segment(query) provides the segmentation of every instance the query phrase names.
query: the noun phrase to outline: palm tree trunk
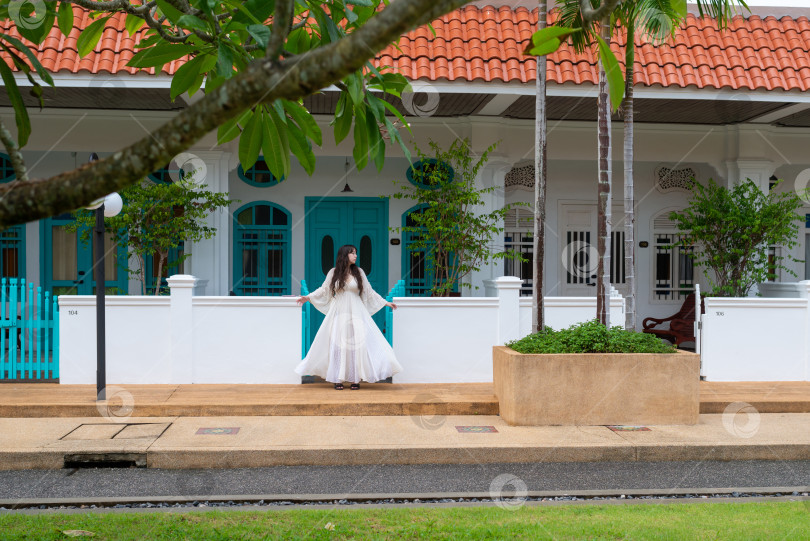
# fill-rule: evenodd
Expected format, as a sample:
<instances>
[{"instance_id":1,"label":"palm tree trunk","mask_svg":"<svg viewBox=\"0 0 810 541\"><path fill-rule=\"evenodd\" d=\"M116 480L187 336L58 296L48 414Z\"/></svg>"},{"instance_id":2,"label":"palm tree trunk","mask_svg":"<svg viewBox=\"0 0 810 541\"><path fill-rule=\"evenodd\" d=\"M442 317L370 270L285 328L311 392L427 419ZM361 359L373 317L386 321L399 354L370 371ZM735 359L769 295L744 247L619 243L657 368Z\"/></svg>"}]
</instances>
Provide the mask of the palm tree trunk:
<instances>
[{"instance_id":1,"label":"palm tree trunk","mask_svg":"<svg viewBox=\"0 0 810 541\"><path fill-rule=\"evenodd\" d=\"M533 254L534 260L532 282L533 287L532 328L533 332L540 332L544 327L544 247L546 188L547 155L546 104L546 92L547 60L545 56L537 57L536 93L535 152L535 184L534 189L535 197L533 245ZM539 0L538 7L538 30L544 29L547 25L547 0Z\"/></svg>"},{"instance_id":2,"label":"palm tree trunk","mask_svg":"<svg viewBox=\"0 0 810 541\"><path fill-rule=\"evenodd\" d=\"M634 146L633 92L634 84L633 79L634 57L634 25L630 24L627 28L626 61L626 77L625 98L623 102L624 114L624 212L625 218L624 260L625 280L627 291L625 299L626 305L626 314L625 329L630 330L636 330L636 287L634 269L634 245L635 214L634 207Z\"/></svg>"},{"instance_id":3,"label":"palm tree trunk","mask_svg":"<svg viewBox=\"0 0 810 541\"><path fill-rule=\"evenodd\" d=\"M610 298L610 250L611 176L612 172L611 155L611 120L607 78L604 65L600 62L598 109L598 136L599 158L597 237L597 248L599 260L597 275L597 319L606 326L610 326L609 302ZM609 44L611 35L610 28L610 16L602 20L600 32L603 39Z\"/></svg>"}]
</instances>

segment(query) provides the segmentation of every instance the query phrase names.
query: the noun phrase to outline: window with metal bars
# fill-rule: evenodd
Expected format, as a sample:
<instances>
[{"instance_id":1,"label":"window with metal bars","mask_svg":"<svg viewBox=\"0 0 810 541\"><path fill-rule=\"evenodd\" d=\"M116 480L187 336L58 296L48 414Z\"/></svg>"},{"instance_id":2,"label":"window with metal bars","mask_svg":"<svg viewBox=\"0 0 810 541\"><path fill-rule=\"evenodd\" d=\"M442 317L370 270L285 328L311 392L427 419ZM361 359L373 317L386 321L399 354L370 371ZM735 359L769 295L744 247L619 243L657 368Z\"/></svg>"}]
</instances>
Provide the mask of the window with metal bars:
<instances>
[{"instance_id":1,"label":"window with metal bars","mask_svg":"<svg viewBox=\"0 0 810 541\"><path fill-rule=\"evenodd\" d=\"M693 247L676 246L683 236L677 233L667 232L656 232L654 236L653 281L653 298L662 301L680 301L694 291L695 281L693 252Z\"/></svg>"},{"instance_id":2,"label":"window with metal bars","mask_svg":"<svg viewBox=\"0 0 810 541\"><path fill-rule=\"evenodd\" d=\"M525 296L532 296L534 255L533 246L533 213L532 209L516 208L511 208L504 217L504 247L505 251L513 250L521 254L524 261L509 259L504 259L504 276L515 276L522 280L520 295Z\"/></svg>"},{"instance_id":3,"label":"window with metal bars","mask_svg":"<svg viewBox=\"0 0 810 541\"><path fill-rule=\"evenodd\" d=\"M274 296L290 294L290 252L291 218L290 212L278 205L266 202L255 202L241 208L235 213L233 274L234 278L233 292L237 295L256 296Z\"/></svg>"}]
</instances>

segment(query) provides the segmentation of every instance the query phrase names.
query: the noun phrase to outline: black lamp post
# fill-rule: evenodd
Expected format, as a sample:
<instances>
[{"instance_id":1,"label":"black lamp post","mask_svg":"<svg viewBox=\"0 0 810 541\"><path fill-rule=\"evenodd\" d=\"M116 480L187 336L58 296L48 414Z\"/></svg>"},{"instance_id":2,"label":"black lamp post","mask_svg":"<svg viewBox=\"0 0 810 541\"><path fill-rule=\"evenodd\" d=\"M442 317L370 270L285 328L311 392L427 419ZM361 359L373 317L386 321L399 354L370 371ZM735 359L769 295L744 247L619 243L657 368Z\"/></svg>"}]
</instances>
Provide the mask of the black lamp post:
<instances>
[{"instance_id":1,"label":"black lamp post","mask_svg":"<svg viewBox=\"0 0 810 541\"><path fill-rule=\"evenodd\" d=\"M105 234L104 217L107 216L111 217L117 215L121 209L121 198L116 192L94 203L89 209L95 209L96 222L94 232L95 257L94 258L96 297L97 336L97 401L106 400L106 362L105 299L106 288L105 265L104 234ZM97 153L92 153L89 158L90 163L99 160ZM106 209L104 203L109 203Z\"/></svg>"}]
</instances>

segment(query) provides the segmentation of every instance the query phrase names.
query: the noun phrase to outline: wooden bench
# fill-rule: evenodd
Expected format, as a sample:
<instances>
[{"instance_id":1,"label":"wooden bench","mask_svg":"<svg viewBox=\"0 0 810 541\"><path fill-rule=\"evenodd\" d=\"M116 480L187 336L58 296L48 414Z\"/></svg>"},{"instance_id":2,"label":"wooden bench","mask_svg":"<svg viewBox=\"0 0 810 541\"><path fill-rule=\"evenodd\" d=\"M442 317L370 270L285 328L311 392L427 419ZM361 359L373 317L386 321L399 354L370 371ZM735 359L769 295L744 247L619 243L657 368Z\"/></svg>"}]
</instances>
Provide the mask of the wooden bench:
<instances>
[{"instance_id":1,"label":"wooden bench","mask_svg":"<svg viewBox=\"0 0 810 541\"><path fill-rule=\"evenodd\" d=\"M643 328L643 332L654 334L660 338L665 339L671 342L677 347L682 343L695 341L694 325L695 319L695 293L690 293L686 298L680 310L675 314L669 317L661 319L649 317L644 319L642 323ZM669 322L669 328L658 328L660 325ZM705 313L703 299L701 299L701 313Z\"/></svg>"}]
</instances>

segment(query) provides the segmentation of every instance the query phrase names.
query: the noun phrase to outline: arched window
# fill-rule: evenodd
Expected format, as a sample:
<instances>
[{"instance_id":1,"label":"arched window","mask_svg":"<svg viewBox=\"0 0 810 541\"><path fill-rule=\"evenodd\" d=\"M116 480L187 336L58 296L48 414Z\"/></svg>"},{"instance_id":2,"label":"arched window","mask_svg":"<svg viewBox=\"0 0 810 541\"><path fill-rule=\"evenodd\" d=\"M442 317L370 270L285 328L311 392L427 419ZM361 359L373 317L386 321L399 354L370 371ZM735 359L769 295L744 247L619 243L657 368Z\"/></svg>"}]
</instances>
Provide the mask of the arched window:
<instances>
[{"instance_id":1,"label":"arched window","mask_svg":"<svg viewBox=\"0 0 810 541\"><path fill-rule=\"evenodd\" d=\"M233 292L238 295L263 296L284 295L290 293L290 252L291 218L290 212L278 205L264 201L259 201L243 206L234 213L234 229Z\"/></svg>"},{"instance_id":2,"label":"arched window","mask_svg":"<svg viewBox=\"0 0 810 541\"><path fill-rule=\"evenodd\" d=\"M259 158L252 167L245 171L240 164L238 168L238 173L241 179L250 185L260 187L270 187L282 182L284 178L279 179L271 173L267 164L264 159Z\"/></svg>"},{"instance_id":3,"label":"arched window","mask_svg":"<svg viewBox=\"0 0 810 541\"><path fill-rule=\"evenodd\" d=\"M659 301L667 301L682 302L687 295L694 292L695 282L693 254L693 247L676 246L683 236L678 230L676 224L669 219L670 209L661 213L653 219L653 252L652 299Z\"/></svg>"},{"instance_id":4,"label":"arched window","mask_svg":"<svg viewBox=\"0 0 810 541\"><path fill-rule=\"evenodd\" d=\"M406 176L409 182L418 187L426 189L435 189L440 183L447 182L452 182L454 178L454 172L451 166L446 163L439 163L435 158L420 160L414 163L407 169Z\"/></svg>"},{"instance_id":5,"label":"arched window","mask_svg":"<svg viewBox=\"0 0 810 541\"><path fill-rule=\"evenodd\" d=\"M416 231L404 231L403 235L402 248L402 276L405 283L405 296L425 296L429 295L434 283L434 271L431 267L430 259L426 248L414 250L411 246L420 237L420 233ZM418 223L413 219L414 215L423 212L427 205L417 205L406 211L402 216L403 227L415 227ZM453 287L453 292L458 292L458 284Z\"/></svg>"}]
</instances>

